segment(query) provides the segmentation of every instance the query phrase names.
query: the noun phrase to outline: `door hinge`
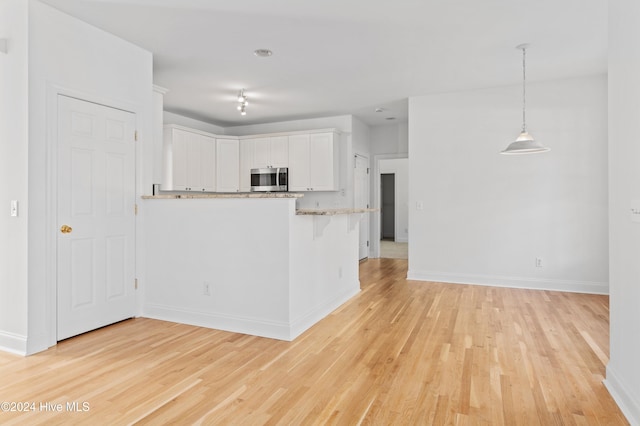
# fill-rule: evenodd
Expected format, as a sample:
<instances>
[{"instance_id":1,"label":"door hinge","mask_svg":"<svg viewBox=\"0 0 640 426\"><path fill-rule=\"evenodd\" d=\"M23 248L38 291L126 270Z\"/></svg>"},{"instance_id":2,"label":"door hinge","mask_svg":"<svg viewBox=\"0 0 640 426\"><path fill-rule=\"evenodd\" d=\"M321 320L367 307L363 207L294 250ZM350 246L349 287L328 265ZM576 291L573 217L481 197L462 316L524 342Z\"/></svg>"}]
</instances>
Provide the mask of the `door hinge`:
<instances>
[{"instance_id":1,"label":"door hinge","mask_svg":"<svg viewBox=\"0 0 640 426\"><path fill-rule=\"evenodd\" d=\"M367 247L369 247L369 241L367 241Z\"/></svg>"},{"instance_id":2,"label":"door hinge","mask_svg":"<svg viewBox=\"0 0 640 426\"><path fill-rule=\"evenodd\" d=\"M134 140L137 141L138 141L138 132L139 131L135 130L134 135Z\"/></svg>"},{"instance_id":3,"label":"door hinge","mask_svg":"<svg viewBox=\"0 0 640 426\"><path fill-rule=\"evenodd\" d=\"M136 289L137 291L138 287L138 280L136 277L134 280L134 289Z\"/></svg>"},{"instance_id":4,"label":"door hinge","mask_svg":"<svg viewBox=\"0 0 640 426\"><path fill-rule=\"evenodd\" d=\"M370 170L369 166L368 168L367 166L367 172L365 173L369 174Z\"/></svg>"},{"instance_id":5,"label":"door hinge","mask_svg":"<svg viewBox=\"0 0 640 426\"><path fill-rule=\"evenodd\" d=\"M134 205L134 215L137 215L138 213L138 207L137 203L135 204Z\"/></svg>"}]
</instances>

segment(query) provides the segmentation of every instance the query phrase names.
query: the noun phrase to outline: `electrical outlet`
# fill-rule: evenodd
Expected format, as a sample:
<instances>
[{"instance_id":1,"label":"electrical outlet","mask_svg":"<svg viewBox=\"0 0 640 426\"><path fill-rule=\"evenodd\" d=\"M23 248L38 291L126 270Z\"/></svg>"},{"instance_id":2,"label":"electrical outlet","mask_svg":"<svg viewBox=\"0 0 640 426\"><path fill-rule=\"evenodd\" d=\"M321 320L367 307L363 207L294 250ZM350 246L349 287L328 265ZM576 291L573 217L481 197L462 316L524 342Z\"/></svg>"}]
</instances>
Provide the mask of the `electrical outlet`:
<instances>
[{"instance_id":1,"label":"electrical outlet","mask_svg":"<svg viewBox=\"0 0 640 426\"><path fill-rule=\"evenodd\" d=\"M543 259L539 257L536 257L535 262L535 266L539 268L543 267Z\"/></svg>"},{"instance_id":2,"label":"electrical outlet","mask_svg":"<svg viewBox=\"0 0 640 426\"><path fill-rule=\"evenodd\" d=\"M204 282L203 285L203 295L208 296L212 295L211 294L211 290L210 283L206 282Z\"/></svg>"}]
</instances>

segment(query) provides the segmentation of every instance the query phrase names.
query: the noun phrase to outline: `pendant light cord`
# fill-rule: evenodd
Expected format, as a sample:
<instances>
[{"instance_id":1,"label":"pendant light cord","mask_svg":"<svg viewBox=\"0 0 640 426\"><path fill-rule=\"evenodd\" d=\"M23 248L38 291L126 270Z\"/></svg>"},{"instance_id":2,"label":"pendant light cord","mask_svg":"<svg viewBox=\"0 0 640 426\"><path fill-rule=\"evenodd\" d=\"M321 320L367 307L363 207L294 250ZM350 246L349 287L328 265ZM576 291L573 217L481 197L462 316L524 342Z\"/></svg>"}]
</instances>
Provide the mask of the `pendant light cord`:
<instances>
[{"instance_id":1,"label":"pendant light cord","mask_svg":"<svg viewBox=\"0 0 640 426\"><path fill-rule=\"evenodd\" d=\"M523 120L522 131L524 133L526 133L526 65L525 61L526 51L526 47L522 47L523 54L522 58L523 74L523 109L522 116Z\"/></svg>"}]
</instances>

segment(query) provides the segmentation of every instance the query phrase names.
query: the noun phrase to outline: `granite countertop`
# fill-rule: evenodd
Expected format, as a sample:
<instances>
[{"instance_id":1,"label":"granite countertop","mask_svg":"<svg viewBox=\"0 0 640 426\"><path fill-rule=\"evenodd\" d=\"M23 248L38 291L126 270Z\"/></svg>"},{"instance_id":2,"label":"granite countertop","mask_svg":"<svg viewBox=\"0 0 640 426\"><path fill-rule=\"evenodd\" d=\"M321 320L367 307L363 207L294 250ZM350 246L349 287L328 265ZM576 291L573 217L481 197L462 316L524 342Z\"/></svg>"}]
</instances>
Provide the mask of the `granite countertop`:
<instances>
[{"instance_id":1,"label":"granite countertop","mask_svg":"<svg viewBox=\"0 0 640 426\"><path fill-rule=\"evenodd\" d=\"M300 209L296 210L296 215L322 215L326 216L346 214L365 213L376 212L380 210L377 208L336 208L334 209Z\"/></svg>"},{"instance_id":2,"label":"granite countertop","mask_svg":"<svg viewBox=\"0 0 640 426\"><path fill-rule=\"evenodd\" d=\"M171 194L149 195L145 195L140 198L144 199L196 199L219 198L301 198L305 194L286 192L273 193L243 192L237 193L205 193L183 194Z\"/></svg>"}]
</instances>

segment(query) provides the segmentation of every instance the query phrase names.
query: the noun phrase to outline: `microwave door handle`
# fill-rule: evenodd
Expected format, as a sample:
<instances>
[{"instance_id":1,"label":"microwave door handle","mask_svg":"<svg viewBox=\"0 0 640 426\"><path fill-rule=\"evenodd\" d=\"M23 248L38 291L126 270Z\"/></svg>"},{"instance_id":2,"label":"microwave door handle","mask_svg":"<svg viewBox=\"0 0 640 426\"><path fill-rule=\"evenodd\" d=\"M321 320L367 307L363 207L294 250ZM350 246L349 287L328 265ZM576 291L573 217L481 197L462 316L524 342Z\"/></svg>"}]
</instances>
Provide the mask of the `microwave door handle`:
<instances>
[{"instance_id":1,"label":"microwave door handle","mask_svg":"<svg viewBox=\"0 0 640 426\"><path fill-rule=\"evenodd\" d=\"M276 187L279 187L280 185L280 168L276 168Z\"/></svg>"}]
</instances>

